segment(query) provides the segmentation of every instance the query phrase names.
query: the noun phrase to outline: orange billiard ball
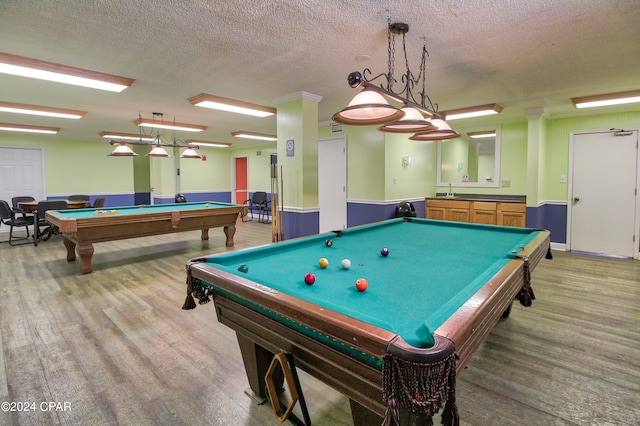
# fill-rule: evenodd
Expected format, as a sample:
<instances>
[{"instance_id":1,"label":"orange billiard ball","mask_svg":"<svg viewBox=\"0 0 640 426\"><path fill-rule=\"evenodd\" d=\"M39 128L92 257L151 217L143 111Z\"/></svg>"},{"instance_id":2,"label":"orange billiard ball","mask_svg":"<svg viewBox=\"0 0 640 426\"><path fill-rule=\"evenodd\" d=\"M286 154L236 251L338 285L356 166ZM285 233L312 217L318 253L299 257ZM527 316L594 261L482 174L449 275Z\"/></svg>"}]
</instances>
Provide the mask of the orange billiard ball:
<instances>
[{"instance_id":1,"label":"orange billiard ball","mask_svg":"<svg viewBox=\"0 0 640 426\"><path fill-rule=\"evenodd\" d=\"M360 292L364 292L368 287L368 283L366 279L364 278L358 278L355 283L356 289Z\"/></svg>"},{"instance_id":2,"label":"orange billiard ball","mask_svg":"<svg viewBox=\"0 0 640 426\"><path fill-rule=\"evenodd\" d=\"M327 268L329 261L325 258L320 258L318 262L319 266L324 269L325 268Z\"/></svg>"}]
</instances>

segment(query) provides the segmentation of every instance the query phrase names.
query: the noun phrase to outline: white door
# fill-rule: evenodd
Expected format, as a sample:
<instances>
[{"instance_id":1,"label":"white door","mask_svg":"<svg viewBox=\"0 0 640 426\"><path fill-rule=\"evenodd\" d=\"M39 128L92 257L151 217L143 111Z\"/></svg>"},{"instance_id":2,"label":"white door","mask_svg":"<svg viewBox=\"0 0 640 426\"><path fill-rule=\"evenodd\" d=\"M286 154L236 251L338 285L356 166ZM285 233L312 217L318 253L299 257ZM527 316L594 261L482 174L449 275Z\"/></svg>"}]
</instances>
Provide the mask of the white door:
<instances>
[{"instance_id":1,"label":"white door","mask_svg":"<svg viewBox=\"0 0 640 426\"><path fill-rule=\"evenodd\" d=\"M346 137L337 137L339 138L322 139L318 141L318 188L319 210L319 233L342 229L346 228L347 216L346 188L347 182Z\"/></svg>"},{"instance_id":2,"label":"white door","mask_svg":"<svg viewBox=\"0 0 640 426\"><path fill-rule=\"evenodd\" d=\"M638 230L638 198L636 189L638 185L638 131L574 134L572 140L572 176L569 200L570 216L570 250L587 252L614 256L633 257L637 256L638 250L637 234Z\"/></svg>"},{"instance_id":3,"label":"white door","mask_svg":"<svg viewBox=\"0 0 640 426\"><path fill-rule=\"evenodd\" d=\"M44 175L43 150L38 148L20 148L0 147L0 199L6 200L10 205L12 197L19 196L32 196L38 201L46 198L45 190Z\"/></svg>"}]
</instances>

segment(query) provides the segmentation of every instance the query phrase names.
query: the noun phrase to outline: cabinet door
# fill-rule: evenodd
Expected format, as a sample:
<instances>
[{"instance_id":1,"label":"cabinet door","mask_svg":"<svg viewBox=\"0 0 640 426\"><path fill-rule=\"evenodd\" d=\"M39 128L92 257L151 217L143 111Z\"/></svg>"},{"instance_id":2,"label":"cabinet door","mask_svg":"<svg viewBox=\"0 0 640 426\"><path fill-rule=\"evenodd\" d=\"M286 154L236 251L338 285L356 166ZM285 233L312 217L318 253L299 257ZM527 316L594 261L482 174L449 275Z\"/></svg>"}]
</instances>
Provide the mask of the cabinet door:
<instances>
[{"instance_id":1,"label":"cabinet door","mask_svg":"<svg viewBox=\"0 0 640 426\"><path fill-rule=\"evenodd\" d=\"M475 201L471 203L471 213L470 215L472 223L495 225L497 222L497 203L495 202Z\"/></svg>"},{"instance_id":2,"label":"cabinet door","mask_svg":"<svg viewBox=\"0 0 640 426\"><path fill-rule=\"evenodd\" d=\"M469 222L469 209L459 208L449 208L447 214L448 212L448 218L446 215L447 220L453 221L464 222Z\"/></svg>"},{"instance_id":3,"label":"cabinet door","mask_svg":"<svg viewBox=\"0 0 640 426\"><path fill-rule=\"evenodd\" d=\"M502 226L525 227L526 225L526 205L523 203L499 203L498 207L497 224Z\"/></svg>"},{"instance_id":4,"label":"cabinet door","mask_svg":"<svg viewBox=\"0 0 640 426\"><path fill-rule=\"evenodd\" d=\"M428 207L426 213L426 217L427 219L440 220L445 220L446 214L446 210L445 208L437 207Z\"/></svg>"},{"instance_id":5,"label":"cabinet door","mask_svg":"<svg viewBox=\"0 0 640 426\"><path fill-rule=\"evenodd\" d=\"M472 223L484 224L495 225L497 222L497 211L479 210L474 210L473 214Z\"/></svg>"}]
</instances>

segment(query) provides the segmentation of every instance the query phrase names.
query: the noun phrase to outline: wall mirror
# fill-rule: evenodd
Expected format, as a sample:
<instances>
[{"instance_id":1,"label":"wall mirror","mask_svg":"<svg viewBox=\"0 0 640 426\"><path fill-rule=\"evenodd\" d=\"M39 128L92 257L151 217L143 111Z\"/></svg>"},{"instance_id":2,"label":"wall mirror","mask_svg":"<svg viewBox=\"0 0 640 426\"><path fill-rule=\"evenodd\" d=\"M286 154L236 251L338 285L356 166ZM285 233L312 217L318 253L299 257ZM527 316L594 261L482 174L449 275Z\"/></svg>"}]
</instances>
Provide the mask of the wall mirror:
<instances>
[{"instance_id":1,"label":"wall mirror","mask_svg":"<svg viewBox=\"0 0 640 426\"><path fill-rule=\"evenodd\" d=\"M458 138L438 141L437 150L437 186L445 186L451 185L459 187L499 187L500 181L500 133L498 129L486 130L464 133Z\"/></svg>"}]
</instances>

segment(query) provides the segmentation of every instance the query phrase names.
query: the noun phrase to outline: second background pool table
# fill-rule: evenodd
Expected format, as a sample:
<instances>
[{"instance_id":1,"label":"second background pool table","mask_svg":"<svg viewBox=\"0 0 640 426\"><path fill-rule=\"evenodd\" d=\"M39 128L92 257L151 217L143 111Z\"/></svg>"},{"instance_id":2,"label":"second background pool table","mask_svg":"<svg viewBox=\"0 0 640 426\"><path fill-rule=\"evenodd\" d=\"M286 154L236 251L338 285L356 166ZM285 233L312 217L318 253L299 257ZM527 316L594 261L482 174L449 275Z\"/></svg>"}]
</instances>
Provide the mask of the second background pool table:
<instances>
[{"instance_id":1,"label":"second background pool table","mask_svg":"<svg viewBox=\"0 0 640 426\"><path fill-rule=\"evenodd\" d=\"M230 247L234 245L235 226L238 216L246 213L246 205L241 205L217 202L197 202L193 203L184 203L103 208L51 211L46 211L46 221L53 226L57 227L64 238L64 244L67 250L67 261L76 260L76 248L82 262L81 270L84 275L93 271L92 258L94 251L94 243L184 231L201 230L201 239L207 241L209 228L222 227L226 236L226 246Z\"/></svg>"}]
</instances>

